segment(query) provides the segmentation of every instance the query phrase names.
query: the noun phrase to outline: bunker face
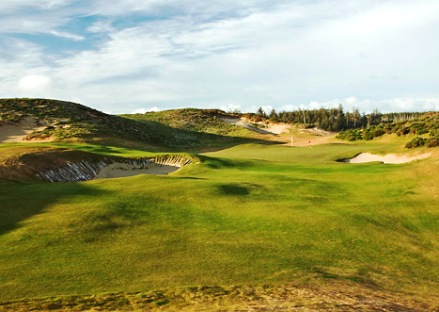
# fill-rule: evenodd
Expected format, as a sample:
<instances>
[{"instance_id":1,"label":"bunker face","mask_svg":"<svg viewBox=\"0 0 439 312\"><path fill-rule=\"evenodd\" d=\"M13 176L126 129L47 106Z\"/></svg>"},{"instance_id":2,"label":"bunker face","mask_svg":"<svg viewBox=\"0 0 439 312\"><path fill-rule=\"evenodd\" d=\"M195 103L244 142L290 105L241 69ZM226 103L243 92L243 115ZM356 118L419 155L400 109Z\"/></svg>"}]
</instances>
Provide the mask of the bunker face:
<instances>
[{"instance_id":1,"label":"bunker face","mask_svg":"<svg viewBox=\"0 0 439 312\"><path fill-rule=\"evenodd\" d=\"M398 164L407 163L412 161L417 160L428 158L431 154L425 154L416 156L398 155L393 154L383 155L376 155L368 153L362 153L353 158L347 161L350 163L358 163L377 162L381 162L385 164Z\"/></svg>"},{"instance_id":2,"label":"bunker face","mask_svg":"<svg viewBox=\"0 0 439 312\"><path fill-rule=\"evenodd\" d=\"M115 178L133 176L143 174L153 174L151 175L168 174L176 171L181 168L177 166L164 165L160 164L152 163L147 166L143 166L141 167L130 164L122 163L114 163L104 168L96 175L96 179Z\"/></svg>"},{"instance_id":3,"label":"bunker face","mask_svg":"<svg viewBox=\"0 0 439 312\"><path fill-rule=\"evenodd\" d=\"M85 181L95 179L110 178L125 177L143 174L162 175L171 173L187 165L194 163L194 159L183 155L160 155L153 158L131 159L120 160L115 162L113 159L103 159L99 161L93 160L71 162L67 161L64 166L60 166L57 168L45 170L36 174L41 180L49 182L68 182Z\"/></svg>"}]
</instances>

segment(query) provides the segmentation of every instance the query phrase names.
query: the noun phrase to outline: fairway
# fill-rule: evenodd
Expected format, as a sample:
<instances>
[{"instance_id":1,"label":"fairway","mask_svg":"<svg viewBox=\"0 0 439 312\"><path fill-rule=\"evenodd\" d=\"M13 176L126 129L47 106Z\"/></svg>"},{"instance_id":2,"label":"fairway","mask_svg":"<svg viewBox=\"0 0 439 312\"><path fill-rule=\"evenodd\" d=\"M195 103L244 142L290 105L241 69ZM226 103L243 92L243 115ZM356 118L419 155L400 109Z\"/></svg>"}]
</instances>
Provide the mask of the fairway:
<instances>
[{"instance_id":1,"label":"fairway","mask_svg":"<svg viewBox=\"0 0 439 312\"><path fill-rule=\"evenodd\" d=\"M349 311L439 312L439 65L438 58L439 0L401 1L297 0L215 1L133 0L118 1L28 0L2 0L0 36L0 312L148 311L155 312L292 312Z\"/></svg>"},{"instance_id":2,"label":"fairway","mask_svg":"<svg viewBox=\"0 0 439 312\"><path fill-rule=\"evenodd\" d=\"M199 155L200 163L187 166L167 176L140 175L132 177L73 183L34 183L1 185L0 193L0 302L37 297L116 293L142 292L179 287L249 285L330 285L335 282L426 299L436 298L439 285L439 241L438 178L433 168L437 168L437 153L428 159L401 165L385 165L377 163L357 164L338 163L337 159L354 156L362 151L381 151L383 146L368 144L331 144L311 147L295 148L281 146L243 145L218 152Z\"/></svg>"}]
</instances>

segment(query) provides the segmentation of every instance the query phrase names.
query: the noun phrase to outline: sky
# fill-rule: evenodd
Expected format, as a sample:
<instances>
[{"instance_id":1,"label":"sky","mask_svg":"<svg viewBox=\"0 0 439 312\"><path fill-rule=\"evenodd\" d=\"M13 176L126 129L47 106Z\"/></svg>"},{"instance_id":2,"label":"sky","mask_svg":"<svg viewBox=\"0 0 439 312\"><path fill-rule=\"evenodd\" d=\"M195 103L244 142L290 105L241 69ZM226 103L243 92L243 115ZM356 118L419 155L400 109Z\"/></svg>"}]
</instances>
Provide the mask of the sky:
<instances>
[{"instance_id":1,"label":"sky","mask_svg":"<svg viewBox=\"0 0 439 312\"><path fill-rule=\"evenodd\" d=\"M336 107L341 103L346 110L358 109L366 113L377 109L381 112L422 111L439 110L439 0L429 0L153 0L1 0L0 5L0 98L50 98L77 102L111 114L134 113L187 107L204 108L218 108L228 111L254 112L261 106L268 112L273 108L277 111Z\"/></svg>"}]
</instances>

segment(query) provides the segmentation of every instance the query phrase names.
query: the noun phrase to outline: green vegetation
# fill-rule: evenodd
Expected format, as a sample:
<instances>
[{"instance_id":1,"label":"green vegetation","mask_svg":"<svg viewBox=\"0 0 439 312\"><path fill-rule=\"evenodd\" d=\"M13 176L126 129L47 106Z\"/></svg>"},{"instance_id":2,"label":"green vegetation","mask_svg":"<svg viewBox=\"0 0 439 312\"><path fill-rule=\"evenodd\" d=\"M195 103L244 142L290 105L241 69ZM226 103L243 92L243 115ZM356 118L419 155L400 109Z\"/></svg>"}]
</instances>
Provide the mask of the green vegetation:
<instances>
[{"instance_id":1,"label":"green vegetation","mask_svg":"<svg viewBox=\"0 0 439 312\"><path fill-rule=\"evenodd\" d=\"M248 130L225 121L227 119L238 119L240 114L235 114L227 113L223 111L215 109L194 109L188 108L186 109L180 109L155 112L150 112L143 114L125 114L121 116L140 121L152 121L164 124L170 127L184 130L228 136L248 137L252 137L252 132Z\"/></svg>"},{"instance_id":2,"label":"green vegetation","mask_svg":"<svg viewBox=\"0 0 439 312\"><path fill-rule=\"evenodd\" d=\"M268 116L261 107L257 110L256 114L249 115L262 119L270 118L270 121L279 121L287 123L300 124L304 124L308 127L317 127L326 130L335 131L367 127L381 124L382 122L386 123L406 121L418 118L424 114L422 113L395 113L383 114L376 110L370 114L360 113L358 109L355 109L351 112L345 112L341 104L336 108L324 109L326 108L308 110L284 111L277 113L273 108Z\"/></svg>"},{"instance_id":3,"label":"green vegetation","mask_svg":"<svg viewBox=\"0 0 439 312\"><path fill-rule=\"evenodd\" d=\"M278 113L273 109L268 116L260 106L256 114L243 114L248 118L255 121L260 121L281 122L293 124L303 125L308 128L312 128L316 127L325 130L340 132L338 136L339 139L351 141L362 140L369 140L387 134L395 133L399 136L408 134L421 135L429 133L431 138L434 138L429 145L434 147L439 135L439 113L435 112L419 113L420 112L404 113L393 113L383 114L376 110L369 114L361 114L356 108L351 112L345 112L340 104L338 108L289 111L283 111Z\"/></svg>"},{"instance_id":4,"label":"green vegetation","mask_svg":"<svg viewBox=\"0 0 439 312\"><path fill-rule=\"evenodd\" d=\"M379 124L359 129L352 129L340 132L336 137L339 139L351 141L364 140L371 140L374 138L380 137L386 134L397 134L398 136L415 135L417 136L405 145L407 148L420 147L420 146L433 147L439 146L439 113L430 112L430 113L407 115L405 119L401 118L401 121L392 121L395 119L388 118L385 122L381 120Z\"/></svg>"},{"instance_id":5,"label":"green vegetation","mask_svg":"<svg viewBox=\"0 0 439 312\"><path fill-rule=\"evenodd\" d=\"M1 124L7 125L31 118L45 127L39 134L59 138L54 142L0 144L0 310L75 310L98 309L117 310L172 309L179 311L190 302L202 302L201 310L209 310L213 305L220 310L237 310L280 302L286 307L335 310L346 307L359 310L433 310L439 308L439 211L436 207L439 196L437 168L439 149L431 149L438 135L438 113L387 117L376 113L368 128L344 131L343 136L362 137L351 142L295 147L256 144L252 133L223 121L235 116L216 110L179 110L139 115L111 116L76 104L50 100L12 99L0 101ZM167 176L147 175L73 183L44 183L35 181L35 173L47 168L81 160L98 161L107 157L120 158L152 157L184 151L197 162ZM399 165L341 163L336 160L350 158L362 152L381 154L406 152L407 134L411 137L413 146L419 146L411 154L428 152L430 157L421 161ZM274 110L267 116L256 116L261 119L282 120ZM348 115L335 110L345 121ZM313 136L305 131L301 136ZM233 147L218 151L218 147Z\"/></svg>"},{"instance_id":6,"label":"green vegetation","mask_svg":"<svg viewBox=\"0 0 439 312\"><path fill-rule=\"evenodd\" d=\"M436 159L403 165L362 164L356 165L337 163L336 159L350 157L362 151L381 152L390 147L376 143L348 145L339 144L315 146L311 149L276 146L246 145L199 156L202 163L188 166L169 176L144 176L61 184L35 183L1 185L0 194L0 303L25 298L90 294L150 292L157 289L211 285L223 286L240 285L283 285L291 282L300 285L341 283L345 285L358 285L379 291L414 296L420 300L436 298L439 285L439 213L436 208L439 180L434 170Z\"/></svg>"},{"instance_id":7,"label":"green vegetation","mask_svg":"<svg viewBox=\"0 0 439 312\"><path fill-rule=\"evenodd\" d=\"M226 147L238 144L259 141L251 138L251 132L246 132L228 124L219 120L215 123L210 123L210 131L199 132L191 127L176 128L166 125L163 120L157 121L144 119L140 121L120 116L109 115L76 103L43 99L0 99L0 125L20 121L29 116L42 130L35 131L27 136L27 140L51 138L59 142L82 142L133 147L154 148L189 148L196 149L202 147ZM178 120L187 118L184 110L175 114L174 118ZM197 124L201 118L192 120L192 124Z\"/></svg>"}]
</instances>

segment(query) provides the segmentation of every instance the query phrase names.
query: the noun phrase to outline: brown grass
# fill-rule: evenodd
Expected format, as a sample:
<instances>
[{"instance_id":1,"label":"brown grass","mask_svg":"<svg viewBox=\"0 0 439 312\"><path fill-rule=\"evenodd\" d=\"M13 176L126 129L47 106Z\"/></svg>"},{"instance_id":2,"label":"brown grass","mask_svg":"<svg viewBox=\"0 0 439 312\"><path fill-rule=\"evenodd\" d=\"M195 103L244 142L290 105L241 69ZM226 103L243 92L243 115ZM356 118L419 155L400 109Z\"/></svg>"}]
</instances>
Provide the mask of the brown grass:
<instances>
[{"instance_id":1,"label":"brown grass","mask_svg":"<svg viewBox=\"0 0 439 312\"><path fill-rule=\"evenodd\" d=\"M217 311L373 311L436 311L439 307L435 298L411 298L404 295L386 293L358 286L338 283L324 285L303 287L292 285L265 286L199 287L155 291L148 293L125 293L41 298L37 299L30 299L6 303L0 306L0 311L85 311Z\"/></svg>"}]
</instances>

